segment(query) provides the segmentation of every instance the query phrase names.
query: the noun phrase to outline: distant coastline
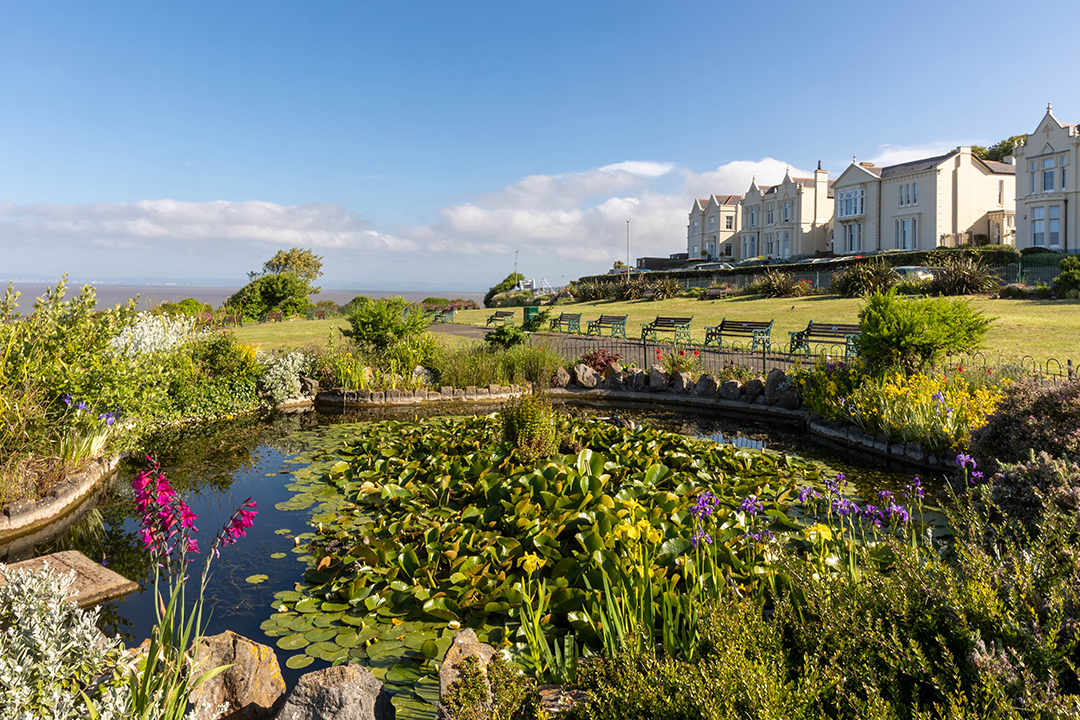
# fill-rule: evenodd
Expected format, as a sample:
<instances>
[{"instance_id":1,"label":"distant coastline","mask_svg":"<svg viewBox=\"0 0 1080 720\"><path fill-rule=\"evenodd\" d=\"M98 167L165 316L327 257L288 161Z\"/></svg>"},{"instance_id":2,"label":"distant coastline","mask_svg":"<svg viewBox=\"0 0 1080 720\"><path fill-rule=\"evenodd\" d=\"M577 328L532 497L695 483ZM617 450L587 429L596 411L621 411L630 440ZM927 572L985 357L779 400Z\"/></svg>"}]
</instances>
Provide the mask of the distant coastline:
<instances>
[{"instance_id":1,"label":"distant coastline","mask_svg":"<svg viewBox=\"0 0 1080 720\"><path fill-rule=\"evenodd\" d=\"M174 302L190 297L211 305L216 308L240 288L237 287L184 286L176 285L95 285L97 293L97 305L99 309L113 307L139 295L139 309L148 309L164 302ZM470 293L435 291L403 291L351 289L324 289L321 293L312 297L313 301L330 300L343 305L357 295L376 297L400 296L412 302L417 302L428 297L482 301L485 293ZM17 302L20 314L30 312L35 300L55 284L14 281L15 290L23 293ZM67 299L76 296L84 284L71 282L68 286Z\"/></svg>"}]
</instances>

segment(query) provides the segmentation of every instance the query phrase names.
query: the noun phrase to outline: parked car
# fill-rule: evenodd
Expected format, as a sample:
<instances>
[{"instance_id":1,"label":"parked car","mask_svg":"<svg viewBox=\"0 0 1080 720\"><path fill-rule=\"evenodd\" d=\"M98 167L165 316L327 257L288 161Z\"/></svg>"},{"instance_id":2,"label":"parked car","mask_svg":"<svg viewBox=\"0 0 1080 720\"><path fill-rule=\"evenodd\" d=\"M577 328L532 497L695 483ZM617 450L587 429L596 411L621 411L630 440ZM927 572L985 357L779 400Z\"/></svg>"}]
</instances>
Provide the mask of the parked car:
<instances>
[{"instance_id":1,"label":"parked car","mask_svg":"<svg viewBox=\"0 0 1080 720\"><path fill-rule=\"evenodd\" d=\"M933 275L929 268L921 266L899 266L892 269L902 280L921 281L933 280Z\"/></svg>"}]
</instances>

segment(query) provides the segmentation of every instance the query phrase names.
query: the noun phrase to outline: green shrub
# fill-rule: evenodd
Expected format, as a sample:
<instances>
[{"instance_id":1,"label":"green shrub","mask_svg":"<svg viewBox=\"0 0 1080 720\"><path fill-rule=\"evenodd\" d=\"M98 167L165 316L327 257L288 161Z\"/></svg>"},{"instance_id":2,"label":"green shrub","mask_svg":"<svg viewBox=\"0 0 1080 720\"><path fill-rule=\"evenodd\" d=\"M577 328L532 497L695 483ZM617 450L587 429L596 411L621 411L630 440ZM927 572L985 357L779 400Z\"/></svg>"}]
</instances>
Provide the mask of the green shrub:
<instances>
[{"instance_id":1,"label":"green shrub","mask_svg":"<svg viewBox=\"0 0 1080 720\"><path fill-rule=\"evenodd\" d=\"M980 257L969 255L960 255L948 258L935 273L934 279L930 281L928 290L931 294L950 296L968 295L996 290L1000 284L999 280Z\"/></svg>"},{"instance_id":2,"label":"green shrub","mask_svg":"<svg viewBox=\"0 0 1080 720\"><path fill-rule=\"evenodd\" d=\"M549 319L551 312L550 310L544 310L539 312L523 323L522 328L527 332L535 332L545 328L549 327Z\"/></svg>"},{"instance_id":3,"label":"green shrub","mask_svg":"<svg viewBox=\"0 0 1080 720\"><path fill-rule=\"evenodd\" d=\"M487 334L484 338L485 342L491 346L506 349L523 344L528 340L528 333L520 327L512 323L506 323Z\"/></svg>"},{"instance_id":4,"label":"green shrub","mask_svg":"<svg viewBox=\"0 0 1080 720\"><path fill-rule=\"evenodd\" d=\"M1074 380L1057 387L1043 387L1038 379L1029 379L1008 385L998 411L991 415L986 424L972 433L971 453L991 467L994 463L1015 463L1027 461L1031 449L1058 457L1080 458L1080 380Z\"/></svg>"},{"instance_id":5,"label":"green shrub","mask_svg":"<svg viewBox=\"0 0 1080 720\"><path fill-rule=\"evenodd\" d=\"M617 299L624 302L642 299L651 288L649 282L643 277L639 275L633 275L626 279L611 283L615 293L613 299Z\"/></svg>"},{"instance_id":6,"label":"green shrub","mask_svg":"<svg viewBox=\"0 0 1080 720\"><path fill-rule=\"evenodd\" d=\"M830 292L847 298L863 297L876 293L886 292L899 282L899 278L890 265L880 258L875 258L865 262L856 264L836 274L830 282Z\"/></svg>"},{"instance_id":7,"label":"green shrub","mask_svg":"<svg viewBox=\"0 0 1080 720\"><path fill-rule=\"evenodd\" d=\"M1029 290L1025 285L1017 283L1012 283L1002 287L999 292L999 297L1003 299L1027 299L1029 296Z\"/></svg>"},{"instance_id":8,"label":"green shrub","mask_svg":"<svg viewBox=\"0 0 1080 720\"><path fill-rule=\"evenodd\" d=\"M1067 255L1060 260L1059 265L1061 273L1056 279L1056 291L1059 298L1064 299L1075 299L1080 292L1080 257L1073 255Z\"/></svg>"},{"instance_id":9,"label":"green shrub","mask_svg":"<svg viewBox=\"0 0 1080 720\"><path fill-rule=\"evenodd\" d=\"M516 450L523 462L527 463L550 456L558 450L560 441L560 431L557 413L548 401L538 394L530 393L508 401L501 411L502 427L504 441L511 444Z\"/></svg>"},{"instance_id":10,"label":"green shrub","mask_svg":"<svg viewBox=\"0 0 1080 720\"><path fill-rule=\"evenodd\" d=\"M257 321L270 312L282 312L286 317L305 314L310 304L308 297L310 289L308 281L290 271L278 274L264 275L253 280L226 301L227 307L240 307L245 321Z\"/></svg>"},{"instance_id":11,"label":"green shrub","mask_svg":"<svg viewBox=\"0 0 1080 720\"><path fill-rule=\"evenodd\" d=\"M744 288L744 294L753 295L760 295L767 298L796 297L807 294L810 290L809 284L805 281L796 279L789 273L773 269L769 269L757 276L754 282Z\"/></svg>"},{"instance_id":12,"label":"green shrub","mask_svg":"<svg viewBox=\"0 0 1080 720\"><path fill-rule=\"evenodd\" d=\"M518 669L508 663L500 653L494 653L485 670L481 666L478 656L472 654L458 665L459 679L453 683L440 702L446 712L445 720L537 720L548 717L542 708L536 681L523 675ZM491 692L489 699L488 688L489 683Z\"/></svg>"},{"instance_id":13,"label":"green shrub","mask_svg":"<svg viewBox=\"0 0 1080 720\"><path fill-rule=\"evenodd\" d=\"M880 373L891 367L897 367L907 372L912 372L942 360L948 355L971 351L979 347L992 321L965 301L942 298L911 299L898 297L893 289L884 294L878 293L871 296L859 314L861 334L857 341L859 352L871 373Z\"/></svg>"},{"instance_id":14,"label":"green shrub","mask_svg":"<svg viewBox=\"0 0 1080 720\"><path fill-rule=\"evenodd\" d=\"M421 311L419 307L399 297L373 299L354 307L347 317L352 330L342 330L343 335L350 337L359 348L379 353L386 351L391 345L420 335L425 332L429 324L429 315Z\"/></svg>"},{"instance_id":15,"label":"green shrub","mask_svg":"<svg viewBox=\"0 0 1080 720\"><path fill-rule=\"evenodd\" d=\"M649 283L649 288L652 292L651 300L664 300L678 297L682 292L682 284L677 280L670 277L661 277Z\"/></svg>"},{"instance_id":16,"label":"green shrub","mask_svg":"<svg viewBox=\"0 0 1080 720\"><path fill-rule=\"evenodd\" d=\"M525 279L524 275L515 272L510 274L502 281L489 289L485 295L483 301L484 307L488 308L492 307L492 299L495 295L509 291L515 287L519 282Z\"/></svg>"}]
</instances>

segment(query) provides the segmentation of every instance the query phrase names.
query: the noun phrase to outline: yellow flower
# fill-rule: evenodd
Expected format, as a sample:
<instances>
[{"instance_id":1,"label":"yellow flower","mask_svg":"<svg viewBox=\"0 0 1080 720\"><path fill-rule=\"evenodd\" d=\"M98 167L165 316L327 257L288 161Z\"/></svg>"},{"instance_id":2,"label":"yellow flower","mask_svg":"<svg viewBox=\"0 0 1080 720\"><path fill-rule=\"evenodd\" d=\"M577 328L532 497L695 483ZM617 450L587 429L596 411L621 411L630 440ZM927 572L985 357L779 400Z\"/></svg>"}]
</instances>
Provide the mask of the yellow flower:
<instances>
[{"instance_id":1,"label":"yellow flower","mask_svg":"<svg viewBox=\"0 0 1080 720\"><path fill-rule=\"evenodd\" d=\"M647 539L649 542L654 544L659 543L662 538L662 534L658 529L654 528L649 528L647 535Z\"/></svg>"},{"instance_id":2,"label":"yellow flower","mask_svg":"<svg viewBox=\"0 0 1080 720\"><path fill-rule=\"evenodd\" d=\"M830 541L833 539L832 529L824 524L818 523L808 528L804 529L804 538L815 543Z\"/></svg>"},{"instance_id":3,"label":"yellow flower","mask_svg":"<svg viewBox=\"0 0 1080 720\"><path fill-rule=\"evenodd\" d=\"M524 568L525 571L530 574L546 564L546 559L539 556L534 553L529 552L524 554L522 558L519 559L519 566Z\"/></svg>"}]
</instances>

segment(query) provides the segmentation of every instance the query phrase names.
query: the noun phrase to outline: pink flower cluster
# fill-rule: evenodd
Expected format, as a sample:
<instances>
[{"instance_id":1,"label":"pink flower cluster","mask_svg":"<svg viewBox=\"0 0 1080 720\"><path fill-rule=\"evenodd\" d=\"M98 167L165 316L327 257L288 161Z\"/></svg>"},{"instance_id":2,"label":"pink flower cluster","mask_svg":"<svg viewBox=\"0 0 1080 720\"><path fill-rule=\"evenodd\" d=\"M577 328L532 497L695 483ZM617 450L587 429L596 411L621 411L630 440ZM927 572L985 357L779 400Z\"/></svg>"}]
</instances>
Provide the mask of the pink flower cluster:
<instances>
[{"instance_id":1,"label":"pink flower cluster","mask_svg":"<svg viewBox=\"0 0 1080 720\"><path fill-rule=\"evenodd\" d=\"M197 541L189 537L189 533L198 531L194 524L197 516L183 500L179 498L160 469L160 465L149 457L152 468L139 473L132 482L136 506L142 516L140 534L145 547L155 554L170 557L178 550L183 554L198 553Z\"/></svg>"},{"instance_id":2,"label":"pink flower cluster","mask_svg":"<svg viewBox=\"0 0 1080 720\"><path fill-rule=\"evenodd\" d=\"M236 511L225 526L220 536L222 544L230 545L235 543L238 537L242 537L246 536L246 530L253 525L253 519L258 511L250 508L257 508L257 504L250 496Z\"/></svg>"}]
</instances>

